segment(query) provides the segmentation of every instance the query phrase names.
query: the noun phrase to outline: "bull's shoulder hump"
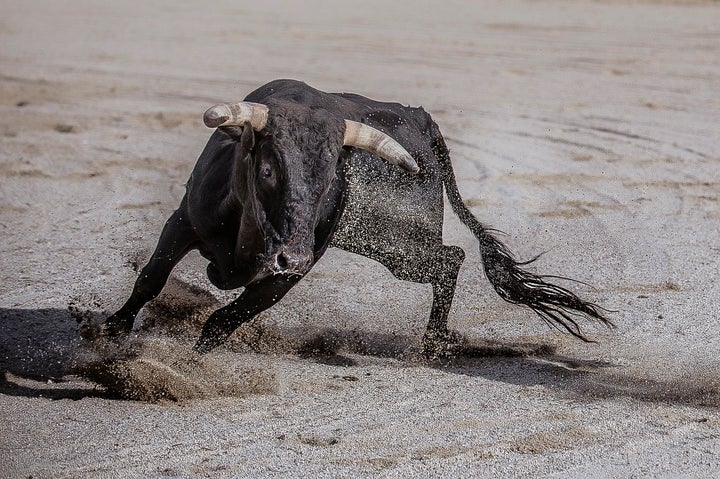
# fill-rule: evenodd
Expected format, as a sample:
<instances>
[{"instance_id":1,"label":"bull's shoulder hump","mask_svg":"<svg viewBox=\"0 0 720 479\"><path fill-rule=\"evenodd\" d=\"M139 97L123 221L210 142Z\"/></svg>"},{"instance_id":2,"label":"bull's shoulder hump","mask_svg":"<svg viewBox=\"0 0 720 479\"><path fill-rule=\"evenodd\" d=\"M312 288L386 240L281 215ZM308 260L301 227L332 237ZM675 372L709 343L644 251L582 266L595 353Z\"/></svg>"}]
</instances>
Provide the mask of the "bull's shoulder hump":
<instances>
[{"instance_id":1,"label":"bull's shoulder hump","mask_svg":"<svg viewBox=\"0 0 720 479\"><path fill-rule=\"evenodd\" d=\"M311 108L323 109L346 119L366 122L386 127L390 127L399 123L411 123L425 130L427 125L432 124L432 117L421 107L414 107L395 102L379 101L354 93L327 93L312 87L301 81L288 79L278 79L270 82L260 87L248 95L245 100L265 104L274 100L288 101Z\"/></svg>"},{"instance_id":2,"label":"bull's shoulder hump","mask_svg":"<svg viewBox=\"0 0 720 479\"><path fill-rule=\"evenodd\" d=\"M298 92L314 91L315 89L303 82L291 79L277 79L279 80L274 80L261 86L247 95L244 101L263 103L263 100L278 95L292 94Z\"/></svg>"},{"instance_id":3,"label":"bull's shoulder hump","mask_svg":"<svg viewBox=\"0 0 720 479\"><path fill-rule=\"evenodd\" d=\"M246 96L245 101L266 104L275 101L295 103L296 104L311 108L322 108L331 110L336 109L336 99L332 95L316 89L301 81L286 79L275 80L260 87Z\"/></svg>"}]
</instances>

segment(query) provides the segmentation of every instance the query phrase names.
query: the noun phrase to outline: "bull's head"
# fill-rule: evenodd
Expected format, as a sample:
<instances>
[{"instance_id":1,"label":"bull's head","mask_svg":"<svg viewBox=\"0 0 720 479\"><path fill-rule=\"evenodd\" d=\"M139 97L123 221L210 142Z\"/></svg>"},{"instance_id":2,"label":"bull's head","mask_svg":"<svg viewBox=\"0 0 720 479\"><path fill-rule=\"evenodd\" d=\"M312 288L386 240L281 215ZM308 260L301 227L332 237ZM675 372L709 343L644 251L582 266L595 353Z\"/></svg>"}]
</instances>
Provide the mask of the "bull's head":
<instances>
[{"instance_id":1,"label":"bull's head","mask_svg":"<svg viewBox=\"0 0 720 479\"><path fill-rule=\"evenodd\" d=\"M204 122L208 127L219 128L238 142L234 180L243 208L240 231L235 253L236 262L257 260L256 253L260 248L258 278L272 274L305 275L314 264L315 231L335 175L339 156L344 145L369 150L391 163L399 166L412 173L417 173L419 169L411 155L398 143L387 135L365 124L337 117L322 110L315 110L293 102L271 101L266 105L247 102L217 105L205 111ZM242 238L248 230L256 231L262 238ZM248 242L257 243L248 249Z\"/></svg>"}]
</instances>

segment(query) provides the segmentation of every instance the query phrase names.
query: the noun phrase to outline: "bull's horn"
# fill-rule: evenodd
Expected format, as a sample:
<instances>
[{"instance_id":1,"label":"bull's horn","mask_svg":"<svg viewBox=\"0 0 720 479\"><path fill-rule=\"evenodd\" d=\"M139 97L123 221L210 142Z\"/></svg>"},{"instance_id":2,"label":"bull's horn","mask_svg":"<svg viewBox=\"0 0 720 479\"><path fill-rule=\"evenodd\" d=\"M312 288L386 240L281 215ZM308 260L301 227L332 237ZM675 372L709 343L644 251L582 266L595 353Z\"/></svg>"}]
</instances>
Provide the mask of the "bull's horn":
<instances>
[{"instance_id":1,"label":"bull's horn","mask_svg":"<svg viewBox=\"0 0 720 479\"><path fill-rule=\"evenodd\" d=\"M419 169L418 165L409 153L396 141L384 133L368 125L345 119L346 128L344 138L344 145L360 148L376 154L390 163L401 167L411 173L418 173Z\"/></svg>"},{"instance_id":2,"label":"bull's horn","mask_svg":"<svg viewBox=\"0 0 720 479\"><path fill-rule=\"evenodd\" d=\"M213 128L224 126L240 126L244 125L246 121L250 122L254 130L259 131L263 129L267 123L268 113L268 107L262 104L247 102L240 102L238 103L227 103L215 105L207 110L204 114L203 119L206 126Z\"/></svg>"}]
</instances>

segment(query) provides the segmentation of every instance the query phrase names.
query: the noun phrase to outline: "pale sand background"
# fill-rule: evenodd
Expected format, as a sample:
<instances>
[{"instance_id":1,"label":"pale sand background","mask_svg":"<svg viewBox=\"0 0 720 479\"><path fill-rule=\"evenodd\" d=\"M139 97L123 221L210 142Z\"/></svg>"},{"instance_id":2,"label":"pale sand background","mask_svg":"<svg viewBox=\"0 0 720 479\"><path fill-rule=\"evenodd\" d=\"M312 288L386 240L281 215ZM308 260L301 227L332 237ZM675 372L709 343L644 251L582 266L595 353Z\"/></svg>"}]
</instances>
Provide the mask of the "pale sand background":
<instances>
[{"instance_id":1,"label":"pale sand background","mask_svg":"<svg viewBox=\"0 0 720 479\"><path fill-rule=\"evenodd\" d=\"M0 282L0 452L1 477L591 477L709 477L720 474L720 343L718 262L720 211L720 4L689 2L463 2L239 2L222 0L211 2L0 1L0 223L2 270ZM203 313L235 296L209 287L200 257L191 255L178 270L167 296L142 315L154 328L137 332L142 350L133 381L184 399L178 403L115 400L73 373L80 345L75 317L99 317L124 302L135 276L131 264L147 258L163 223L182 195L184 182L210 133L200 122L203 110L217 101L236 100L268 80L294 77L326 91L348 91L425 107L442 127L451 148L462 194L482 220L508 233L507 243L524 259L548 250L536 269L583 280L574 289L612 310L617 331L585 328L599 343L585 344L551 330L526 310L502 302L484 279L474 237L448 215L446 242L467 250L450 324L478 347L480 356L429 364L415 356L430 308L430 287L397 281L378 264L333 250L288 297L235 337L231 345L195 364L187 353ZM189 316L192 322L174 330L164 320Z\"/></svg>"}]
</instances>

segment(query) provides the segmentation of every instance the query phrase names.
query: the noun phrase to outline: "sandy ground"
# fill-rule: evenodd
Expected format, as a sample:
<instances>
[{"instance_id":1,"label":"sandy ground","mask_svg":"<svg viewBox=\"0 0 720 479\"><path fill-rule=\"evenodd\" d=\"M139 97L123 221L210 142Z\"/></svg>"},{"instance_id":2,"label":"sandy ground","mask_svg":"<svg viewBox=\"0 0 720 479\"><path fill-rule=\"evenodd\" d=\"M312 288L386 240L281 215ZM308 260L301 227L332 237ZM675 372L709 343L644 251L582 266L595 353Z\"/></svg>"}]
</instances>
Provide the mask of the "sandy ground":
<instances>
[{"instance_id":1,"label":"sandy ground","mask_svg":"<svg viewBox=\"0 0 720 479\"><path fill-rule=\"evenodd\" d=\"M0 477L709 477L720 475L720 284L717 280L720 219L720 4L689 2L458 2L260 2L45 2L2 1L0 24L0 324ZM426 362L417 355L431 300L430 287L400 282L375 262L334 250L282 302L237 333L229 345L199 360L188 353L204 316L236 295L209 286L201 257L192 254L178 267L166 293L142 313L129 346L122 350L93 349L79 338L78 320L99 319L125 301L135 277L134 266L147 259L165 219L178 203L187 177L210 132L201 123L201 113L214 102L238 99L267 80L294 77L326 91L348 91L425 107L440 124L451 148L462 194L479 218L508 233L506 241L521 258L546 251L536 270L583 280L574 289L611 310L616 331L585 327L597 343L586 344L552 330L527 311L500 301L483 276L475 239L448 213L445 240L467 251L450 322L474 346L473 354L442 362ZM113 392L80 376L110 357L115 368L96 380L115 383Z\"/></svg>"}]
</instances>

